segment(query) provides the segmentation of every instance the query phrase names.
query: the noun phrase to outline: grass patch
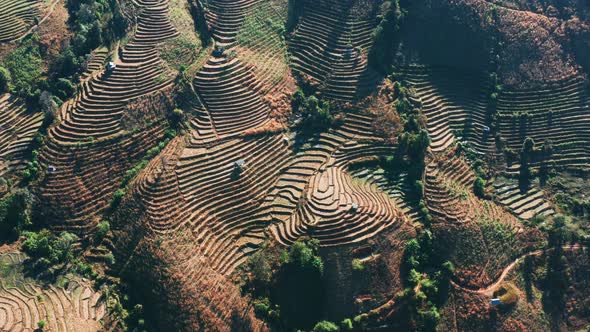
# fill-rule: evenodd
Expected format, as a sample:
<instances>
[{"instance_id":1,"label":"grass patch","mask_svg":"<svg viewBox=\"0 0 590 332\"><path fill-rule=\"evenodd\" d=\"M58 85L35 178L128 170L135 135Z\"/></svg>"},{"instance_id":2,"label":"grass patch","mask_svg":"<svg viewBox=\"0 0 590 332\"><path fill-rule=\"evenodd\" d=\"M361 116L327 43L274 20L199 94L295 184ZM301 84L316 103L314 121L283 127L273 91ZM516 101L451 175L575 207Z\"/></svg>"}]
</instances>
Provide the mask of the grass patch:
<instances>
[{"instance_id":1,"label":"grass patch","mask_svg":"<svg viewBox=\"0 0 590 332\"><path fill-rule=\"evenodd\" d=\"M195 24L187 3L179 0L172 0L170 3L170 20L179 33L178 37L168 40L162 45L161 52L161 58L172 68L177 71L182 71L198 60L199 54L204 49L199 35L195 28Z\"/></svg>"},{"instance_id":2,"label":"grass patch","mask_svg":"<svg viewBox=\"0 0 590 332\"><path fill-rule=\"evenodd\" d=\"M10 73L12 78L10 90L14 93L22 97L25 97L33 91L34 87L41 77L44 71L43 64L39 48L36 44L38 38L34 36L24 40L21 46L20 46L8 54L1 65L7 69Z\"/></svg>"},{"instance_id":3,"label":"grass patch","mask_svg":"<svg viewBox=\"0 0 590 332\"><path fill-rule=\"evenodd\" d=\"M184 35L179 36L166 42L161 49L161 57L169 66L178 71L180 71L183 66L187 67L197 59L200 49L200 42Z\"/></svg>"},{"instance_id":4,"label":"grass patch","mask_svg":"<svg viewBox=\"0 0 590 332\"><path fill-rule=\"evenodd\" d=\"M287 49L285 39L285 24L287 20L287 14L288 0L274 0L272 1L258 4L253 7L251 14L247 16L243 24L236 37L239 47L239 58L245 63L253 65L259 78L262 79L266 78L271 85L277 84L284 76L288 69L288 64Z\"/></svg>"}]
</instances>

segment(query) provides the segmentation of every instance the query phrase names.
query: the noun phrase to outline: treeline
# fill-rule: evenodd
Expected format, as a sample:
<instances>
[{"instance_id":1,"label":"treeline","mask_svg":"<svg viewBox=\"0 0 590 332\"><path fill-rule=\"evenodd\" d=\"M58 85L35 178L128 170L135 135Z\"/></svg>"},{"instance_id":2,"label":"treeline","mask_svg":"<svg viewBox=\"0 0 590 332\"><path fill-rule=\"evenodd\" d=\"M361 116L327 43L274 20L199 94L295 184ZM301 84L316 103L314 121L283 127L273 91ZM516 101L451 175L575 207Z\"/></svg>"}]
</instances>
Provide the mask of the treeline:
<instances>
[{"instance_id":1,"label":"treeline","mask_svg":"<svg viewBox=\"0 0 590 332\"><path fill-rule=\"evenodd\" d=\"M401 35L400 30L407 12L401 8L399 0L385 1L386 10L384 16L374 33L374 42L369 52L369 64L374 68L383 73L390 73L396 51L401 41Z\"/></svg>"},{"instance_id":2,"label":"treeline","mask_svg":"<svg viewBox=\"0 0 590 332\"><path fill-rule=\"evenodd\" d=\"M423 199L423 195L424 185L422 181L425 167L425 158L431 141L425 126L425 122L421 112L421 102L416 99L413 90L404 86L399 82L394 83L394 92L396 99L394 105L400 117L403 127L402 131L397 138L398 144L394 154L388 157L383 160L383 167L387 172L388 177L394 178L403 172L407 173L406 180L409 186L408 198L412 199L418 202L419 210L424 222L429 224L432 220L429 214Z\"/></svg>"},{"instance_id":3,"label":"treeline","mask_svg":"<svg viewBox=\"0 0 590 332\"><path fill-rule=\"evenodd\" d=\"M251 295L254 300L254 308L256 316L268 322L271 327L277 330L290 330L301 329L310 330L321 319L324 300L324 265L322 259L319 255L319 241L312 239L295 242L288 251L276 252L269 248L265 248L251 256L246 266L248 278L243 286L243 290ZM327 323L321 323L317 330Z\"/></svg>"},{"instance_id":4,"label":"treeline","mask_svg":"<svg viewBox=\"0 0 590 332\"><path fill-rule=\"evenodd\" d=\"M308 135L316 134L328 130L333 127L336 127L342 124L342 118L334 113L332 105L328 101L318 99L315 95L306 96L303 90L299 89L295 93L292 98L291 104L294 114L301 117L299 127L303 134Z\"/></svg>"}]
</instances>

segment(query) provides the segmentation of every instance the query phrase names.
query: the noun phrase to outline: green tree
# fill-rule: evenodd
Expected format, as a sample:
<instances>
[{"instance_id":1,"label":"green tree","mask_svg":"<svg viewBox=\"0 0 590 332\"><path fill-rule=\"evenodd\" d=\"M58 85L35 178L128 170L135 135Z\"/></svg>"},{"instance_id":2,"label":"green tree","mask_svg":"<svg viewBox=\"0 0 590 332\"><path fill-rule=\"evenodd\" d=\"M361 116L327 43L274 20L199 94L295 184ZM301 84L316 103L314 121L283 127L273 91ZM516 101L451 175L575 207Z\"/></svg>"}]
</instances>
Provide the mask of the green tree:
<instances>
[{"instance_id":1,"label":"green tree","mask_svg":"<svg viewBox=\"0 0 590 332\"><path fill-rule=\"evenodd\" d=\"M76 88L74 84L69 80L65 78L59 78L55 83L54 81L53 91L55 92L56 96L60 98L61 100L65 100L73 96L76 90Z\"/></svg>"},{"instance_id":2,"label":"green tree","mask_svg":"<svg viewBox=\"0 0 590 332\"><path fill-rule=\"evenodd\" d=\"M476 178L474 181L473 188L475 195L481 198L485 198L486 197L485 190L485 181L480 177L476 177Z\"/></svg>"},{"instance_id":3,"label":"green tree","mask_svg":"<svg viewBox=\"0 0 590 332\"><path fill-rule=\"evenodd\" d=\"M314 332L335 332L339 331L339 329L337 325L332 322L328 321L320 321L314 326L313 331Z\"/></svg>"},{"instance_id":4,"label":"green tree","mask_svg":"<svg viewBox=\"0 0 590 332\"><path fill-rule=\"evenodd\" d=\"M440 314L435 306L431 306L428 310L418 310L418 321L419 325L423 331L435 331L436 326L440 318Z\"/></svg>"},{"instance_id":5,"label":"green tree","mask_svg":"<svg viewBox=\"0 0 590 332\"><path fill-rule=\"evenodd\" d=\"M8 239L17 237L23 229L31 223L31 211L33 203L33 197L27 189L19 189L0 200L0 238L5 237Z\"/></svg>"},{"instance_id":6,"label":"green tree","mask_svg":"<svg viewBox=\"0 0 590 332\"><path fill-rule=\"evenodd\" d=\"M354 328L352 320L350 318L346 318L340 323L340 327L341 331L352 331Z\"/></svg>"},{"instance_id":7,"label":"green tree","mask_svg":"<svg viewBox=\"0 0 590 332\"><path fill-rule=\"evenodd\" d=\"M358 272L364 271L365 267L363 263L360 259L356 258L352 260L352 270Z\"/></svg>"},{"instance_id":8,"label":"green tree","mask_svg":"<svg viewBox=\"0 0 590 332\"><path fill-rule=\"evenodd\" d=\"M369 62L372 66L380 71L385 73L389 72L395 52L396 48L400 41L400 34L399 34L405 14L400 5L399 0L391 0L393 1L388 1L389 7L384 17L375 31L373 45L369 52Z\"/></svg>"},{"instance_id":9,"label":"green tree","mask_svg":"<svg viewBox=\"0 0 590 332\"><path fill-rule=\"evenodd\" d=\"M285 325L290 328L295 329L312 329L315 323L320 320L324 298L323 262L319 254L319 242L316 240L309 240L304 242L300 241L294 243L286 255L285 260L280 269L277 279L277 286L273 290L276 294L281 312L281 316Z\"/></svg>"},{"instance_id":10,"label":"green tree","mask_svg":"<svg viewBox=\"0 0 590 332\"><path fill-rule=\"evenodd\" d=\"M105 238L108 233L110 230L110 223L107 221L103 221L99 223L97 227L97 237L99 240Z\"/></svg>"},{"instance_id":11,"label":"green tree","mask_svg":"<svg viewBox=\"0 0 590 332\"><path fill-rule=\"evenodd\" d=\"M11 80L11 76L9 71L5 68L0 66L0 93L5 93L9 91L9 87Z\"/></svg>"}]
</instances>

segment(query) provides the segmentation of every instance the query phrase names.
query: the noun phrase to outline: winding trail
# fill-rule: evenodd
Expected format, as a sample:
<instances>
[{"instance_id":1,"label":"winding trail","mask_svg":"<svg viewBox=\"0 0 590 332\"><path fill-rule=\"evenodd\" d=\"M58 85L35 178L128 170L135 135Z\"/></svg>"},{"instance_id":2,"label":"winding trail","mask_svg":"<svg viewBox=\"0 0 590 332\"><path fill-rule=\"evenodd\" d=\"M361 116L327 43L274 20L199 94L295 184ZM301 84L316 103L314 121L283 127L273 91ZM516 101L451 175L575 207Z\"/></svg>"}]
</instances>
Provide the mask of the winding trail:
<instances>
[{"instance_id":1,"label":"winding trail","mask_svg":"<svg viewBox=\"0 0 590 332\"><path fill-rule=\"evenodd\" d=\"M46 14L38 23L29 28L26 32L16 39L15 38L14 42L17 42L21 40L39 28L41 24L47 20L53 13L57 4L61 1L59 0L55 0L50 6L47 13Z\"/></svg>"},{"instance_id":2,"label":"winding trail","mask_svg":"<svg viewBox=\"0 0 590 332\"><path fill-rule=\"evenodd\" d=\"M510 264L504 268L499 278L493 283L485 287L474 289L459 285L459 284L452 280L451 279L451 284L456 288L469 293L480 294L491 296L493 292L504 280L511 270L525 258L529 256L538 256L553 249L549 249L547 250L538 250L526 253L522 255L517 258ZM585 249L588 247L577 244L571 245L563 246L562 247L563 250L568 250L575 251L581 249Z\"/></svg>"}]
</instances>

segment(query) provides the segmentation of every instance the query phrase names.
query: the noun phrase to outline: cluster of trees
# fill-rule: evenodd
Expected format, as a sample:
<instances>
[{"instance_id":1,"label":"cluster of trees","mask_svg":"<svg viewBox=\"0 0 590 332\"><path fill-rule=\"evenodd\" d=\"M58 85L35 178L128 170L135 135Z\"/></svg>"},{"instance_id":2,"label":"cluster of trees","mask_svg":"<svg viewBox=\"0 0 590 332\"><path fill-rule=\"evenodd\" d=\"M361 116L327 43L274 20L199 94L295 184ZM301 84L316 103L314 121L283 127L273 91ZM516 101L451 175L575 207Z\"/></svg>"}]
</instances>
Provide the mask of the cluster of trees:
<instances>
[{"instance_id":1,"label":"cluster of trees","mask_svg":"<svg viewBox=\"0 0 590 332\"><path fill-rule=\"evenodd\" d=\"M108 45L125 34L127 26L127 21L123 15L116 0L67 0L67 7L70 14L70 25L75 33L72 42L72 49L76 54L81 55L86 54L101 45Z\"/></svg>"},{"instance_id":2,"label":"cluster of trees","mask_svg":"<svg viewBox=\"0 0 590 332\"><path fill-rule=\"evenodd\" d=\"M398 299L408 305L408 326L417 326L420 331L434 331L440 317L438 309L446 300L450 279L454 272L454 265L449 261L444 260L443 251L437 246L437 240L427 227L417 238L410 240L406 243L404 254L404 267L407 271L404 282L406 288L398 295Z\"/></svg>"},{"instance_id":3,"label":"cluster of trees","mask_svg":"<svg viewBox=\"0 0 590 332\"><path fill-rule=\"evenodd\" d=\"M31 225L31 211L33 204L33 197L29 191L25 188L19 189L9 194L0 200L0 240L13 240L17 238L26 227Z\"/></svg>"},{"instance_id":4,"label":"cluster of trees","mask_svg":"<svg viewBox=\"0 0 590 332\"><path fill-rule=\"evenodd\" d=\"M38 41L38 37L34 35L23 40L22 44L8 55L0 65L0 92L9 92L24 99L30 109L37 109L43 111L52 119L56 110L62 103L62 101L73 96L76 90L74 84L70 78L66 78L59 72L54 72L52 68L46 76L43 67L42 53Z\"/></svg>"},{"instance_id":5,"label":"cluster of trees","mask_svg":"<svg viewBox=\"0 0 590 332\"><path fill-rule=\"evenodd\" d=\"M524 191L528 190L531 181L534 175L533 171L531 169L531 163L535 160L540 160L540 166L538 174L541 184L544 185L548 179L550 171L548 161L553 153L553 146L551 141L544 142L543 146L537 147L533 139L528 137L524 140L520 155L519 182L520 189Z\"/></svg>"},{"instance_id":6,"label":"cluster of trees","mask_svg":"<svg viewBox=\"0 0 590 332\"><path fill-rule=\"evenodd\" d=\"M547 257L547 264L545 277L543 281L543 293L542 302L545 310L552 315L553 318L563 312L565 308L565 296L570 282L567 271L567 263L564 256L563 247L566 241L566 218L562 215L555 215L552 227L549 231L548 246L550 250Z\"/></svg>"},{"instance_id":7,"label":"cluster of trees","mask_svg":"<svg viewBox=\"0 0 590 332\"><path fill-rule=\"evenodd\" d=\"M54 278L59 275L71 272L90 278L96 278L98 274L94 269L92 265L79 259L74 249L74 244L78 242L79 238L74 234L66 232L61 232L58 236L48 230L44 229L38 232L30 231L25 231L20 234L25 238L22 244L23 251L31 257L26 266L32 273L41 278Z\"/></svg>"},{"instance_id":8,"label":"cluster of trees","mask_svg":"<svg viewBox=\"0 0 590 332\"><path fill-rule=\"evenodd\" d=\"M30 109L41 110L52 118L57 108L75 93L75 83L78 75L82 70L89 53L98 46L108 44L123 36L127 27L127 21L121 13L117 0L68 0L67 5L70 17L69 25L74 37L65 45L57 58L49 63L49 71L45 72L43 59L44 51L39 42L39 37L35 34L24 39L19 47L9 53L0 66L0 93L10 92L24 99Z\"/></svg>"},{"instance_id":9,"label":"cluster of trees","mask_svg":"<svg viewBox=\"0 0 590 332\"><path fill-rule=\"evenodd\" d=\"M391 176L405 170L408 173L407 180L412 190L409 194L413 195L415 199L421 201L423 197L423 192L424 186L422 182L422 178L425 167L425 159L428 148L431 142L423 120L421 116L421 104L411 97L412 91L398 82L394 83L394 92L397 98L394 104L403 124L403 130L398 137L398 144L395 154L385 159L385 168ZM430 219L426 210L424 217Z\"/></svg>"},{"instance_id":10,"label":"cluster of trees","mask_svg":"<svg viewBox=\"0 0 590 332\"><path fill-rule=\"evenodd\" d=\"M41 271L53 266L60 264L66 264L72 261L74 257L72 249L72 246L78 239L76 235L70 233L64 232L57 236L47 230L42 230L38 232L33 232L27 231L22 233L25 239L22 244L23 249L33 260L33 267L37 270Z\"/></svg>"},{"instance_id":11,"label":"cluster of trees","mask_svg":"<svg viewBox=\"0 0 590 332\"><path fill-rule=\"evenodd\" d=\"M312 329L314 324L318 324L314 330L321 331L325 328L329 328L331 323L325 322L320 322L324 298L324 283L323 279L324 265L319 253L319 241L312 239L295 242L288 251L283 251L280 257L276 262L272 262L268 254L263 251L258 252L249 259L248 267L252 276L245 287L255 299L254 306L256 314L267 321L278 329Z\"/></svg>"},{"instance_id":12,"label":"cluster of trees","mask_svg":"<svg viewBox=\"0 0 590 332\"><path fill-rule=\"evenodd\" d=\"M502 86L499 81L499 78L496 72L494 72L489 75L492 87L492 91L489 96L488 100L487 111L487 121L490 125L490 130L492 134L496 131L497 125L498 125L499 117L497 110L497 103L499 94L502 90Z\"/></svg>"},{"instance_id":13,"label":"cluster of trees","mask_svg":"<svg viewBox=\"0 0 590 332\"><path fill-rule=\"evenodd\" d=\"M399 0L393 0L385 2L387 8L384 16L374 33L374 42L369 52L369 64L373 67L381 72L386 73L390 72L394 57L401 40L400 32L406 12L401 8Z\"/></svg>"},{"instance_id":14,"label":"cluster of trees","mask_svg":"<svg viewBox=\"0 0 590 332\"><path fill-rule=\"evenodd\" d=\"M5 68L4 67L0 67L0 95L9 91L9 84L11 81L11 75L9 71Z\"/></svg>"},{"instance_id":15,"label":"cluster of trees","mask_svg":"<svg viewBox=\"0 0 590 332\"><path fill-rule=\"evenodd\" d=\"M300 125L301 130L306 134L312 134L320 132L341 124L340 118L334 115L331 109L331 105L326 101L320 100L315 96L306 96L302 90L297 90L292 99L292 104L293 112L302 116L302 121Z\"/></svg>"}]
</instances>

